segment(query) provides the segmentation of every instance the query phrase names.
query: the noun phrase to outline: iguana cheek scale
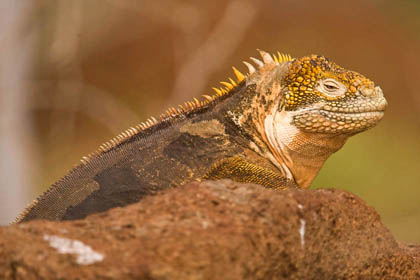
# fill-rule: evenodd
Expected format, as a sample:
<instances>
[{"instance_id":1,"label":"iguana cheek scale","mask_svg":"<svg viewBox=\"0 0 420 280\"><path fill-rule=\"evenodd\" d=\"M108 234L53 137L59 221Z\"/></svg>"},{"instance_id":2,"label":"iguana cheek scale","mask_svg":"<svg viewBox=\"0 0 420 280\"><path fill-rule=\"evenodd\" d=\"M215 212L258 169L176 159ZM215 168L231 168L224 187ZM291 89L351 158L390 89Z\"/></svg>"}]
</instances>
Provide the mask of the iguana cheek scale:
<instances>
[{"instance_id":1,"label":"iguana cheek scale","mask_svg":"<svg viewBox=\"0 0 420 280\"><path fill-rule=\"evenodd\" d=\"M216 95L204 95L202 102L197 99L175 108L169 108L158 120L153 117L143 123L129 129L102 145L94 153L82 158L81 163L71 170L31 204L15 221L20 222L36 219L63 220L77 219L118 206L122 207L165 189L178 186L194 180L217 179L225 178L240 182L256 183L269 188L280 189L291 187L308 188L327 158L342 147L348 138L377 124L382 117L387 104L381 89L361 74L344 69L322 56L313 55L295 59L283 54L272 55L260 50L262 60L251 58L255 65L245 62L249 72L246 76L233 67L236 79L221 83L224 87L214 88Z\"/></svg>"}]
</instances>

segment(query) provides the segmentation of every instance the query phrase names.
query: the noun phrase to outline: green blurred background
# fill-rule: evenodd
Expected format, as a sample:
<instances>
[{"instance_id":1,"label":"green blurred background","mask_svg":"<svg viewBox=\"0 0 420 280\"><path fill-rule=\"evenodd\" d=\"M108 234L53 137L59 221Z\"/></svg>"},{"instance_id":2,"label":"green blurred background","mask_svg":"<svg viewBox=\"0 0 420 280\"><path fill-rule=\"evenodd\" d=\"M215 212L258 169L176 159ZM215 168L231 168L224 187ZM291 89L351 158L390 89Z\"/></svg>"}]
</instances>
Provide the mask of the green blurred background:
<instances>
[{"instance_id":1,"label":"green blurred background","mask_svg":"<svg viewBox=\"0 0 420 280\"><path fill-rule=\"evenodd\" d=\"M192 1L170 0L150 1L130 0L14 1L4 0L0 7L0 52L1 99L0 110L0 151L2 155L0 162L0 223L6 223L33 198L62 176L81 158L121 131L163 111L168 107L211 92L211 87L232 75L231 65L245 71L241 61L257 55L257 47L273 53L278 50L298 57L314 53L325 55L343 67L357 71L367 76L381 86L389 102L389 106L383 121L374 129L350 139L343 149L329 160L314 183L313 188L330 187L348 190L358 195L379 212L383 221L400 241L420 243L420 95L419 90L420 70L420 1L363 0L343 1L268 1L234 0Z\"/></svg>"}]
</instances>

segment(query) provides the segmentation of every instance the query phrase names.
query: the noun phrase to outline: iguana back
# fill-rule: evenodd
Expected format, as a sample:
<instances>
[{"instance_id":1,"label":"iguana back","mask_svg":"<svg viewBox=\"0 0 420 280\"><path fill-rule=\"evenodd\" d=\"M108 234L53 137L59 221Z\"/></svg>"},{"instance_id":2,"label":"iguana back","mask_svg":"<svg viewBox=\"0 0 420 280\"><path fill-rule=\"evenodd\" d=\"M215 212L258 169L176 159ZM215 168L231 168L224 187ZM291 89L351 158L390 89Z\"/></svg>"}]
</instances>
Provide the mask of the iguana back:
<instances>
[{"instance_id":1,"label":"iguana back","mask_svg":"<svg viewBox=\"0 0 420 280\"><path fill-rule=\"evenodd\" d=\"M257 183L270 188L309 187L325 160L342 146L348 137L372 127L382 118L386 103L381 90L365 77L357 73L343 69L322 56L312 56L294 59L287 55L273 55L260 51L263 61L252 58L258 69L248 63L249 73L245 76L234 68L237 81L222 82L225 88L215 89L216 95L205 96L203 101L194 100L177 109L171 108L158 120L152 118L146 122L128 130L103 145L95 152L86 157L64 177L54 184L18 217L17 222L28 221L34 219L65 220L82 218L90 214L136 202L146 195L154 194L160 190L181 185L192 180L229 178L236 181Z\"/></svg>"}]
</instances>

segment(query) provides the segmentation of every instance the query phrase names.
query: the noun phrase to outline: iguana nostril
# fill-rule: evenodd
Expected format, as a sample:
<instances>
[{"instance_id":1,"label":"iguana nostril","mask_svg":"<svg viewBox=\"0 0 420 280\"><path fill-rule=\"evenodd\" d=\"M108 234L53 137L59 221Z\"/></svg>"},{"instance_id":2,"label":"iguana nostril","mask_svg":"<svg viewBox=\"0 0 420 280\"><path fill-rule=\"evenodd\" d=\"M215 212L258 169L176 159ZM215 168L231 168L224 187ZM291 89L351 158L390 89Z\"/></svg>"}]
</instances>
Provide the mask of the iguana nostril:
<instances>
[{"instance_id":1,"label":"iguana nostril","mask_svg":"<svg viewBox=\"0 0 420 280\"><path fill-rule=\"evenodd\" d=\"M383 92L381 88L378 86L376 86L375 89L376 93L381 96L383 96Z\"/></svg>"},{"instance_id":2,"label":"iguana nostril","mask_svg":"<svg viewBox=\"0 0 420 280\"><path fill-rule=\"evenodd\" d=\"M367 97L369 97L373 96L376 92L377 91L372 88L368 87L365 87L360 90L363 95Z\"/></svg>"}]
</instances>

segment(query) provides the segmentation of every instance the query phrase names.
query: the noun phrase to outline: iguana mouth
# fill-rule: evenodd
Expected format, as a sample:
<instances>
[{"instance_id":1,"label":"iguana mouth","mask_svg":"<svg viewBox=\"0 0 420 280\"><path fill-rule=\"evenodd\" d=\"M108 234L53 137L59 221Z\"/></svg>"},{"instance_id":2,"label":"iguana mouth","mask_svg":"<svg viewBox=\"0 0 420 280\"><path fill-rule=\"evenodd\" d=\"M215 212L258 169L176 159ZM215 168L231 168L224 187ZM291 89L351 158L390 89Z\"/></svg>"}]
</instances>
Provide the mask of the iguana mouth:
<instances>
[{"instance_id":1,"label":"iguana mouth","mask_svg":"<svg viewBox=\"0 0 420 280\"><path fill-rule=\"evenodd\" d=\"M331 118L331 116L350 116L357 117L361 116L368 117L372 115L373 116L376 114L384 114L384 110L374 110L355 112L337 112L322 110L320 110L319 113L323 116L329 118Z\"/></svg>"},{"instance_id":2,"label":"iguana mouth","mask_svg":"<svg viewBox=\"0 0 420 280\"><path fill-rule=\"evenodd\" d=\"M320 109L322 110L312 110L299 115L294 116L294 122L297 127L307 132L342 133L357 133L368 129L376 125L384 116L384 111L380 110L374 111L372 110L360 112L335 112Z\"/></svg>"},{"instance_id":3,"label":"iguana mouth","mask_svg":"<svg viewBox=\"0 0 420 280\"><path fill-rule=\"evenodd\" d=\"M377 105L366 106L366 108L361 107L357 107L357 106L352 108L340 107L339 108L326 105L317 110L322 113L328 113L352 115L366 113L384 112L386 108L387 104L386 102L382 102L381 104Z\"/></svg>"}]
</instances>

